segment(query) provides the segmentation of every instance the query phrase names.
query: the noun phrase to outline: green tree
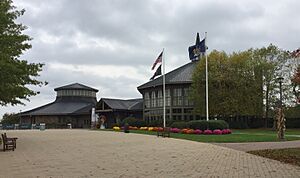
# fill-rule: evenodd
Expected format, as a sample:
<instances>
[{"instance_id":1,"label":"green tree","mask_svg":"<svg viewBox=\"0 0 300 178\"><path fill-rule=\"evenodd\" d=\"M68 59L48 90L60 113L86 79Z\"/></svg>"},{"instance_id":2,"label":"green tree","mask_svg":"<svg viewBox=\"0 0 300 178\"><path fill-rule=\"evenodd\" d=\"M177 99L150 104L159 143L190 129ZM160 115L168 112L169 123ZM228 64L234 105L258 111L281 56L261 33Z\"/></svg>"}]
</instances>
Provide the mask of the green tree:
<instances>
[{"instance_id":1,"label":"green tree","mask_svg":"<svg viewBox=\"0 0 300 178\"><path fill-rule=\"evenodd\" d=\"M264 108L262 116L265 118L268 118L270 109L274 109L277 101L277 96L279 91L278 88L278 83L277 78L281 75L284 63L285 63L288 57L287 53L283 50L280 49L274 45L270 44L270 46L257 49L250 49L252 64L257 77L256 77L260 87L263 92L259 94L261 94L261 104L260 106Z\"/></svg>"},{"instance_id":2,"label":"green tree","mask_svg":"<svg viewBox=\"0 0 300 178\"><path fill-rule=\"evenodd\" d=\"M1 123L2 124L18 124L20 122L20 118L18 114L12 113L5 113L2 118Z\"/></svg>"},{"instance_id":3,"label":"green tree","mask_svg":"<svg viewBox=\"0 0 300 178\"><path fill-rule=\"evenodd\" d=\"M24 14L25 10L16 10L16 7L12 5L12 0L1 0L0 3L0 105L4 106L8 104L14 105L19 104L23 104L22 100L29 100L28 98L39 93L28 88L29 85L37 85L41 86L45 83L34 79L35 77L39 76L39 73L42 69L43 64L37 63L29 63L28 61L19 59L23 52L31 48L31 44L28 42L32 39L27 35L23 34L22 31L26 29L26 26L16 23L15 20L19 17Z\"/></svg>"},{"instance_id":4,"label":"green tree","mask_svg":"<svg viewBox=\"0 0 300 178\"><path fill-rule=\"evenodd\" d=\"M293 63L289 61L289 54L285 51L280 49L274 45L270 44L269 46L258 49L251 49L237 53L227 54L224 52L212 51L208 56L209 63L208 67L209 73L209 95L210 115L249 115L268 118L269 116L270 110L273 110L278 100L278 96L279 90L277 78L280 77L285 77L285 85L283 85L283 89L284 99L289 103L292 91L290 85L288 85L289 78L288 71ZM205 61L201 60L194 73L192 89L193 89L192 96L196 105L196 109L200 114L205 114Z\"/></svg>"},{"instance_id":5,"label":"green tree","mask_svg":"<svg viewBox=\"0 0 300 178\"><path fill-rule=\"evenodd\" d=\"M261 99L257 93L261 93L259 85L256 81L256 77L253 71L253 67L250 59L252 54L248 51L234 53L229 55L224 52L212 51L208 56L209 64L208 68L209 72L209 111L210 115L256 115L261 112L259 111L261 108L257 106ZM193 98L195 104L196 112L205 115L205 60L201 59L194 72L191 97Z\"/></svg>"}]
</instances>

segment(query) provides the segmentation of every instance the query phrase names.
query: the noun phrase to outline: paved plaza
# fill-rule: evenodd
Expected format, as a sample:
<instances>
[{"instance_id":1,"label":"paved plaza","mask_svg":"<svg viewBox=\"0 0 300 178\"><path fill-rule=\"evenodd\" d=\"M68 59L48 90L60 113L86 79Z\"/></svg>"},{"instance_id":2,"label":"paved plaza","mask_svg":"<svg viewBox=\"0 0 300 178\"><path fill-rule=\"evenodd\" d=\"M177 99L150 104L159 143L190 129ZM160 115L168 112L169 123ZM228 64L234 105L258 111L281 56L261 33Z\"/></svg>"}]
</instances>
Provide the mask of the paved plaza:
<instances>
[{"instance_id":1,"label":"paved plaza","mask_svg":"<svg viewBox=\"0 0 300 178\"><path fill-rule=\"evenodd\" d=\"M34 130L27 130L19 131L7 131L8 136L13 137L18 137L17 147L16 151L0 152L0 177L8 178L29 177L107 177L116 177L120 178L127 177L133 178L154 177L171 178L196 177L292 177L300 177L300 167L295 166L264 158L253 155L240 151L211 144L168 138L157 138L156 136L135 134L127 134L119 132L79 130L48 130L44 131Z\"/></svg>"},{"instance_id":2,"label":"paved plaza","mask_svg":"<svg viewBox=\"0 0 300 178\"><path fill-rule=\"evenodd\" d=\"M239 143L213 143L216 145L234 149L236 150L245 151L263 150L266 149L275 149L294 148L300 148L300 140L296 140L294 141L275 142L257 142Z\"/></svg>"}]
</instances>

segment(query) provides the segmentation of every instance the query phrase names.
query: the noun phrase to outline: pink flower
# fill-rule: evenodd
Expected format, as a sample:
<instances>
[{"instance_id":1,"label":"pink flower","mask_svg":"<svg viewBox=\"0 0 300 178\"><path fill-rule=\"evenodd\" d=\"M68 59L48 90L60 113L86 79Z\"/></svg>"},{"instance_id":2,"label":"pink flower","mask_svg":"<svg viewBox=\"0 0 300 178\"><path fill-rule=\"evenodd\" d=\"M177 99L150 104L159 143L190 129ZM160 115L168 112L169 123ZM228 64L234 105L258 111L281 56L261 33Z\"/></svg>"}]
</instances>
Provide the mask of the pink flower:
<instances>
[{"instance_id":1,"label":"pink flower","mask_svg":"<svg viewBox=\"0 0 300 178\"><path fill-rule=\"evenodd\" d=\"M220 135L222 134L222 131L219 129L217 129L213 131L213 134Z\"/></svg>"},{"instance_id":2,"label":"pink flower","mask_svg":"<svg viewBox=\"0 0 300 178\"><path fill-rule=\"evenodd\" d=\"M222 132L222 134L230 134L232 131L229 129L223 129Z\"/></svg>"},{"instance_id":3,"label":"pink flower","mask_svg":"<svg viewBox=\"0 0 300 178\"><path fill-rule=\"evenodd\" d=\"M203 133L207 135L209 135L213 133L211 130L204 130L204 132Z\"/></svg>"},{"instance_id":4,"label":"pink flower","mask_svg":"<svg viewBox=\"0 0 300 178\"><path fill-rule=\"evenodd\" d=\"M196 129L195 131L194 129L194 134L202 134L203 133L202 130Z\"/></svg>"},{"instance_id":5,"label":"pink flower","mask_svg":"<svg viewBox=\"0 0 300 178\"><path fill-rule=\"evenodd\" d=\"M179 133L181 130L177 128L172 128L169 130L173 133Z\"/></svg>"}]
</instances>

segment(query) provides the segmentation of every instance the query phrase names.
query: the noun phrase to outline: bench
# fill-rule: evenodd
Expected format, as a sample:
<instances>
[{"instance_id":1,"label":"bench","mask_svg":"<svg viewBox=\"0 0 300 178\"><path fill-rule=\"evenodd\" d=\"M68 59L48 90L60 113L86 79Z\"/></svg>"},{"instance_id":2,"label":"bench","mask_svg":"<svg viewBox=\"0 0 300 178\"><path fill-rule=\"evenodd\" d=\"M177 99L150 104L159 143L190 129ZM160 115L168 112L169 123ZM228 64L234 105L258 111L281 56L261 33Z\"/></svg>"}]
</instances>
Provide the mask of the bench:
<instances>
[{"instance_id":1,"label":"bench","mask_svg":"<svg viewBox=\"0 0 300 178\"><path fill-rule=\"evenodd\" d=\"M170 137L170 127L165 127L161 130L157 130L157 137L161 136L164 137Z\"/></svg>"},{"instance_id":2,"label":"bench","mask_svg":"<svg viewBox=\"0 0 300 178\"><path fill-rule=\"evenodd\" d=\"M16 150L16 142L17 138L16 137L12 138L8 138L5 132L4 134L0 134L2 135L3 147L3 151L5 151L11 149L14 151L15 148Z\"/></svg>"}]
</instances>

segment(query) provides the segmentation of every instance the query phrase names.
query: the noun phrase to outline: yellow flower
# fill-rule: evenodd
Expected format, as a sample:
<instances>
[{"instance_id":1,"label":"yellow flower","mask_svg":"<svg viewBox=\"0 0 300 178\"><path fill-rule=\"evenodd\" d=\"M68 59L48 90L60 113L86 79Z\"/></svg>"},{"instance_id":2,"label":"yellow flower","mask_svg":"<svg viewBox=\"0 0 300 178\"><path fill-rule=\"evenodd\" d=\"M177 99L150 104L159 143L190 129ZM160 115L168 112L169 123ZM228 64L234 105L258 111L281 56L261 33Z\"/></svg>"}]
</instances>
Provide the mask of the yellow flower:
<instances>
[{"instance_id":1,"label":"yellow flower","mask_svg":"<svg viewBox=\"0 0 300 178\"><path fill-rule=\"evenodd\" d=\"M114 128L113 126L113 130L120 130L120 127L115 126Z\"/></svg>"}]
</instances>

